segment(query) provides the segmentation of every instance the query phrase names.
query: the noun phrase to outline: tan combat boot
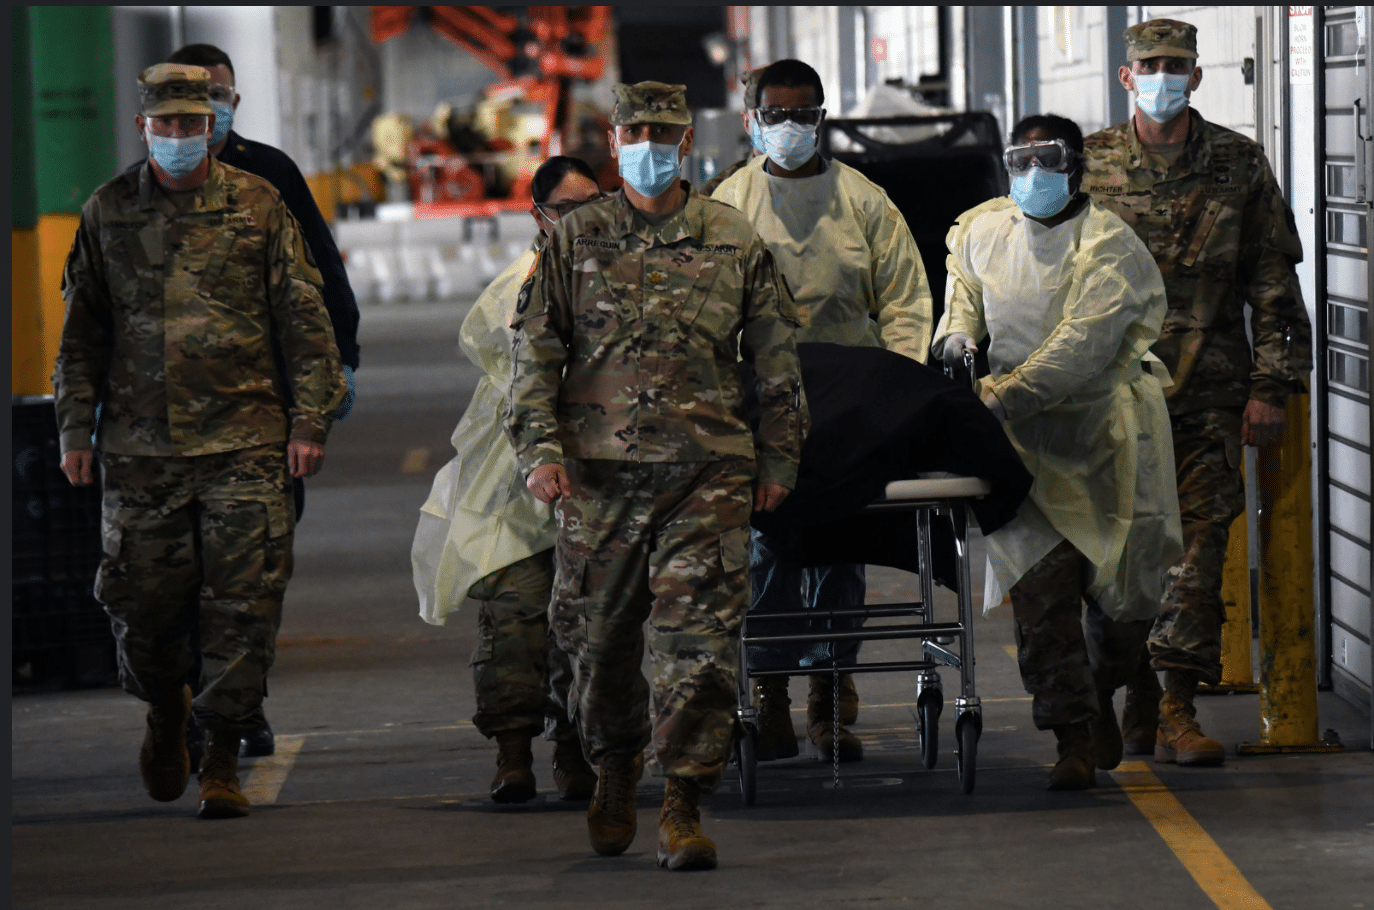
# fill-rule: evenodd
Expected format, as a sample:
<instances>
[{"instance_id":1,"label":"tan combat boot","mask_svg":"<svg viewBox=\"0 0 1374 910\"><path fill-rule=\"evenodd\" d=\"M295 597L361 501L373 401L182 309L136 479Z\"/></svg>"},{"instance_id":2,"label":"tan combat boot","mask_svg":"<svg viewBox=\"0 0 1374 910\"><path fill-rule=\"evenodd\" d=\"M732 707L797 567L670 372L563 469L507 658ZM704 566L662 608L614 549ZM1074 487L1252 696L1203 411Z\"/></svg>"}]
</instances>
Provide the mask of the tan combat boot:
<instances>
[{"instance_id":1,"label":"tan combat boot","mask_svg":"<svg viewBox=\"0 0 1374 910\"><path fill-rule=\"evenodd\" d=\"M208 730L207 735L206 750L198 777L200 789L200 804L197 816L204 819L234 818L249 815L250 802L242 793L237 772L238 754L241 738L237 732L227 733L221 730Z\"/></svg>"},{"instance_id":2,"label":"tan combat boot","mask_svg":"<svg viewBox=\"0 0 1374 910\"><path fill-rule=\"evenodd\" d=\"M553 772L554 782L563 800L583 800L592 798L597 782L597 775L585 758L579 739L574 734L573 738L556 741L553 759Z\"/></svg>"},{"instance_id":3,"label":"tan combat boot","mask_svg":"<svg viewBox=\"0 0 1374 910\"><path fill-rule=\"evenodd\" d=\"M1121 721L1121 730L1124 746L1124 753L1130 755L1147 755L1153 752L1159 729L1159 708L1162 692L1156 671L1150 667L1148 658L1142 658L1141 664L1127 682L1125 698Z\"/></svg>"},{"instance_id":4,"label":"tan combat boot","mask_svg":"<svg viewBox=\"0 0 1374 910\"><path fill-rule=\"evenodd\" d=\"M756 756L759 761L770 761L793 757L799 754L798 742L790 714L790 703L787 678L771 676L756 679L754 683L754 700L758 716L759 729Z\"/></svg>"},{"instance_id":5,"label":"tan combat boot","mask_svg":"<svg viewBox=\"0 0 1374 910\"><path fill-rule=\"evenodd\" d=\"M808 738L821 754L822 759L828 759L833 754L834 742L834 704L832 700L832 681L830 676L811 676L809 682L807 713L808 727ZM839 745L838 752L840 762L860 761L863 757L863 748L858 738L841 723L838 728Z\"/></svg>"},{"instance_id":6,"label":"tan combat boot","mask_svg":"<svg viewBox=\"0 0 1374 910\"><path fill-rule=\"evenodd\" d=\"M643 754L636 752L633 756L610 754L605 757L600 766L596 791L588 812L587 821L590 842L596 852L601 855L614 856L623 853L633 841L637 827L635 788L643 773Z\"/></svg>"},{"instance_id":7,"label":"tan combat boot","mask_svg":"<svg viewBox=\"0 0 1374 910\"><path fill-rule=\"evenodd\" d=\"M716 845L702 834L698 804L700 789L696 781L690 779L668 778L665 787L665 797L659 820L659 847L657 858L658 866L673 870L704 870L717 868Z\"/></svg>"},{"instance_id":8,"label":"tan combat boot","mask_svg":"<svg viewBox=\"0 0 1374 910\"><path fill-rule=\"evenodd\" d=\"M536 780L532 768L533 758L531 746L532 734L522 731L496 733L495 738L498 748L497 762L498 770L491 784L491 798L498 803L524 803L536 795Z\"/></svg>"},{"instance_id":9,"label":"tan combat boot","mask_svg":"<svg viewBox=\"0 0 1374 910\"><path fill-rule=\"evenodd\" d=\"M1095 761L1096 753L1091 722L1082 721L1077 723L1053 726L1053 731L1056 735L1059 760L1050 772L1047 789L1053 791L1088 789L1096 785Z\"/></svg>"},{"instance_id":10,"label":"tan combat boot","mask_svg":"<svg viewBox=\"0 0 1374 910\"><path fill-rule=\"evenodd\" d=\"M169 802L180 798L187 786L190 774L190 760L186 739L188 722L191 716L192 695L189 686L183 686L172 695L151 705L147 714L147 729L140 751L139 760L141 776L146 790L155 800Z\"/></svg>"},{"instance_id":11,"label":"tan combat boot","mask_svg":"<svg viewBox=\"0 0 1374 910\"><path fill-rule=\"evenodd\" d=\"M840 673L839 720L840 724L846 726L854 724L857 720L859 701L857 690L852 673Z\"/></svg>"},{"instance_id":12,"label":"tan combat boot","mask_svg":"<svg viewBox=\"0 0 1374 910\"><path fill-rule=\"evenodd\" d=\"M1160 762L1175 762L1180 765L1211 766L1223 764L1225 757L1225 748L1217 741L1205 736L1195 718L1194 699L1199 676L1195 671L1167 670L1165 674L1165 690L1159 706L1159 724L1155 747L1155 761Z\"/></svg>"}]
</instances>

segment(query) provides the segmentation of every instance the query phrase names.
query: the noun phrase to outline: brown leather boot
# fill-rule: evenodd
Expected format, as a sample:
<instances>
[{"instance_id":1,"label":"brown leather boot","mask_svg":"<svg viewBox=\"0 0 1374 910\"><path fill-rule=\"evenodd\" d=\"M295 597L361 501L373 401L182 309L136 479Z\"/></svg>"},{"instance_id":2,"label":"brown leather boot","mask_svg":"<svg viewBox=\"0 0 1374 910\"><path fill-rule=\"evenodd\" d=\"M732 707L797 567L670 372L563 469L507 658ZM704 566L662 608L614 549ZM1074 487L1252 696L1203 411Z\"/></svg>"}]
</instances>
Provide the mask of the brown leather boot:
<instances>
[{"instance_id":1,"label":"brown leather boot","mask_svg":"<svg viewBox=\"0 0 1374 910\"><path fill-rule=\"evenodd\" d=\"M790 699L788 691L788 681L786 677L762 677L754 681L754 700L758 716L759 727L756 756L759 761L770 761L798 756L799 752L797 737L790 714Z\"/></svg>"},{"instance_id":2,"label":"brown leather boot","mask_svg":"<svg viewBox=\"0 0 1374 910\"><path fill-rule=\"evenodd\" d=\"M1095 765L1096 753L1091 722L1082 722L1052 727L1056 736L1059 760L1050 772L1047 787L1051 791L1074 790L1086 790L1096 785Z\"/></svg>"},{"instance_id":3,"label":"brown leather boot","mask_svg":"<svg viewBox=\"0 0 1374 910\"><path fill-rule=\"evenodd\" d=\"M592 798L597 782L597 775L584 756L580 740L575 736L569 739L556 741L553 759L553 772L554 782L563 800L584 800Z\"/></svg>"},{"instance_id":4,"label":"brown leather boot","mask_svg":"<svg viewBox=\"0 0 1374 910\"><path fill-rule=\"evenodd\" d=\"M536 780L532 768L533 759L531 745L532 734L522 731L496 733L495 738L498 748L497 762L498 770L491 784L491 798L498 803L524 803L536 795Z\"/></svg>"},{"instance_id":5,"label":"brown leather boot","mask_svg":"<svg viewBox=\"0 0 1374 910\"><path fill-rule=\"evenodd\" d=\"M191 716L192 695L189 686L183 686L173 694L151 705L147 714L147 729L139 754L140 773L146 790L156 801L171 802L181 797L187 787L191 768L186 739L188 722Z\"/></svg>"},{"instance_id":6,"label":"brown leather boot","mask_svg":"<svg viewBox=\"0 0 1374 910\"><path fill-rule=\"evenodd\" d=\"M1205 736L1195 718L1194 699L1199 676L1195 671L1167 670L1165 674L1165 690L1159 706L1159 725L1155 747L1155 761L1160 762L1175 762L1180 765L1197 766L1213 766L1223 764L1225 757L1225 748L1217 741Z\"/></svg>"},{"instance_id":7,"label":"brown leather boot","mask_svg":"<svg viewBox=\"0 0 1374 910\"><path fill-rule=\"evenodd\" d=\"M1159 708L1162 692L1156 671L1150 667L1147 655L1126 683L1124 704L1121 721L1121 730L1124 746L1124 753L1128 755L1147 755L1153 752L1159 729Z\"/></svg>"},{"instance_id":8,"label":"brown leather boot","mask_svg":"<svg viewBox=\"0 0 1374 910\"><path fill-rule=\"evenodd\" d=\"M854 724L857 720L859 701L857 690L852 673L840 673L839 718L840 724L846 726Z\"/></svg>"},{"instance_id":9,"label":"brown leather boot","mask_svg":"<svg viewBox=\"0 0 1374 910\"><path fill-rule=\"evenodd\" d=\"M242 793L237 772L238 751L241 739L239 732L227 733L221 730L208 730L207 735L206 750L198 777L200 789L200 804L197 816L203 819L233 818L248 816L251 803Z\"/></svg>"},{"instance_id":10,"label":"brown leather boot","mask_svg":"<svg viewBox=\"0 0 1374 910\"><path fill-rule=\"evenodd\" d=\"M1099 683L1098 687L1099 707L1099 716L1093 723L1093 737L1097 768L1104 770L1112 770L1120 764L1123 756L1123 740L1121 731L1118 726L1113 703L1114 691Z\"/></svg>"},{"instance_id":11,"label":"brown leather boot","mask_svg":"<svg viewBox=\"0 0 1374 910\"><path fill-rule=\"evenodd\" d=\"M828 759L832 756L834 747L834 705L832 701L832 681L830 676L811 676L809 685L807 710L808 738L821 754L822 759ZM838 752L840 762L860 761L863 757L863 748L858 738L841 723L838 728L839 745Z\"/></svg>"},{"instance_id":12,"label":"brown leather boot","mask_svg":"<svg viewBox=\"0 0 1374 910\"><path fill-rule=\"evenodd\" d=\"M596 852L601 855L614 856L623 853L633 841L637 826L635 788L643 773L643 753L636 752L632 755L607 755L600 765L596 791L588 811L587 821L590 842Z\"/></svg>"},{"instance_id":13,"label":"brown leather boot","mask_svg":"<svg viewBox=\"0 0 1374 910\"><path fill-rule=\"evenodd\" d=\"M658 866L673 870L704 870L717 868L716 845L702 834L698 804L700 789L696 781L688 779L668 778L665 787L665 797L659 820L659 848L657 856Z\"/></svg>"}]
</instances>

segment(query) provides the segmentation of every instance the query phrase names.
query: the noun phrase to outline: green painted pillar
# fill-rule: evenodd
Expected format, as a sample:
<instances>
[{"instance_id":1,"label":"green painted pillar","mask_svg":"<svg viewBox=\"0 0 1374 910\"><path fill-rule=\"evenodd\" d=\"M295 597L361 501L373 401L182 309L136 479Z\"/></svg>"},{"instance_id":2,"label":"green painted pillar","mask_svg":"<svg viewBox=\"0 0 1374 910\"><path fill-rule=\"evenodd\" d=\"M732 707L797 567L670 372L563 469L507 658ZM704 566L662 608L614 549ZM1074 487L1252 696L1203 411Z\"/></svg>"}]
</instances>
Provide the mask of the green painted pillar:
<instances>
[{"instance_id":1,"label":"green painted pillar","mask_svg":"<svg viewBox=\"0 0 1374 910\"><path fill-rule=\"evenodd\" d=\"M78 214L93 190L116 174L113 14L110 7L89 7L27 7L31 40L32 101L35 132L36 187L38 214Z\"/></svg>"},{"instance_id":2,"label":"green painted pillar","mask_svg":"<svg viewBox=\"0 0 1374 910\"><path fill-rule=\"evenodd\" d=\"M34 128L30 12L28 7L18 6L12 8L12 229L33 229L37 223L37 190L35 166L35 135Z\"/></svg>"}]
</instances>

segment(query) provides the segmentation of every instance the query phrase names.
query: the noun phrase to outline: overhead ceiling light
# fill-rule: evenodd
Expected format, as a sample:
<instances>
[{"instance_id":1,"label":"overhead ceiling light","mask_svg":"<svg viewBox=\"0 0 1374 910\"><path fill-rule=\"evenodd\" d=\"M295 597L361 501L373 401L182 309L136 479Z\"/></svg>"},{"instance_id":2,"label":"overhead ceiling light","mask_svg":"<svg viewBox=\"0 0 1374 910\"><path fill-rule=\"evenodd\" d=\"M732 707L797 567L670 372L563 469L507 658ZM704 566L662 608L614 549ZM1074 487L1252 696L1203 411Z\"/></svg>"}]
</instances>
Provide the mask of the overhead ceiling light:
<instances>
[{"instance_id":1,"label":"overhead ceiling light","mask_svg":"<svg viewBox=\"0 0 1374 910\"><path fill-rule=\"evenodd\" d=\"M722 32L717 31L706 35L702 40L702 47L711 63L718 66L724 65L730 57L732 49L730 42Z\"/></svg>"}]
</instances>

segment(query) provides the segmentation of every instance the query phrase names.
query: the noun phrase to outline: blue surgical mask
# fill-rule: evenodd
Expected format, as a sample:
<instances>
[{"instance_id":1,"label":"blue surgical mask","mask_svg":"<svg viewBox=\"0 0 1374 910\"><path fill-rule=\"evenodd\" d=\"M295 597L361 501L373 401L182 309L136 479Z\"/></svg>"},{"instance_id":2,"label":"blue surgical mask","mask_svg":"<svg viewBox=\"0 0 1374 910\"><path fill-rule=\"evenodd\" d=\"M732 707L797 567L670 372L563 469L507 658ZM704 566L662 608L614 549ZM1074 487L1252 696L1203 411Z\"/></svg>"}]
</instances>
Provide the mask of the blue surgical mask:
<instances>
[{"instance_id":1,"label":"blue surgical mask","mask_svg":"<svg viewBox=\"0 0 1374 910\"><path fill-rule=\"evenodd\" d=\"M208 144L213 146L224 140L232 128L234 113L233 103L221 103L212 101L211 105L215 116L214 126Z\"/></svg>"},{"instance_id":2,"label":"blue surgical mask","mask_svg":"<svg viewBox=\"0 0 1374 910\"><path fill-rule=\"evenodd\" d=\"M753 148L760 154L766 154L763 137L761 131L760 125L756 117L750 115L749 120L749 137Z\"/></svg>"},{"instance_id":3,"label":"blue surgical mask","mask_svg":"<svg viewBox=\"0 0 1374 910\"><path fill-rule=\"evenodd\" d=\"M621 145L619 149L619 175L638 192L646 197L654 198L668 191L680 177L681 168L678 152L685 137L681 141L675 145L647 141L629 145Z\"/></svg>"},{"instance_id":4,"label":"blue surgical mask","mask_svg":"<svg viewBox=\"0 0 1374 910\"><path fill-rule=\"evenodd\" d=\"M788 171L793 171L803 166L815 154L817 146L816 126L799 124L791 120L786 120L779 124L761 127L764 151L772 161Z\"/></svg>"},{"instance_id":5,"label":"blue surgical mask","mask_svg":"<svg viewBox=\"0 0 1374 910\"><path fill-rule=\"evenodd\" d=\"M1185 93L1191 78L1190 74L1151 73L1134 75L1137 93L1136 107L1157 123L1165 123L1173 119L1188 106L1189 101Z\"/></svg>"},{"instance_id":6,"label":"blue surgical mask","mask_svg":"<svg viewBox=\"0 0 1374 910\"><path fill-rule=\"evenodd\" d=\"M153 160L169 175L174 178L184 178L193 173L207 154L206 134L202 133L197 135L182 137L164 137L150 134L150 153Z\"/></svg>"},{"instance_id":7,"label":"blue surgical mask","mask_svg":"<svg viewBox=\"0 0 1374 910\"><path fill-rule=\"evenodd\" d=\"M1064 210L1071 198L1068 174L1051 172L1038 167L1032 167L1027 175L1012 179L1011 198L1026 215L1037 218L1049 218Z\"/></svg>"}]
</instances>

